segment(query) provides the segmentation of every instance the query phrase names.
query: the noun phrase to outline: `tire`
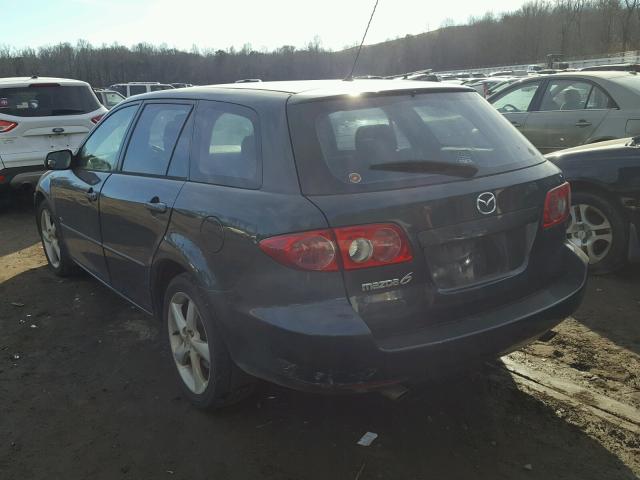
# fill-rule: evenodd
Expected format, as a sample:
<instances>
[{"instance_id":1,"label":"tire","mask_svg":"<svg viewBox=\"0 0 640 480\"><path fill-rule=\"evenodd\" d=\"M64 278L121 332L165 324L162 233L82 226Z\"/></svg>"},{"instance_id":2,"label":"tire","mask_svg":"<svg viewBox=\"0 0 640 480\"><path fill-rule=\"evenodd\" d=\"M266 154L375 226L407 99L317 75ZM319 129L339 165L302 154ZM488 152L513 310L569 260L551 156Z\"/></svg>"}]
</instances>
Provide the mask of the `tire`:
<instances>
[{"instance_id":1,"label":"tire","mask_svg":"<svg viewBox=\"0 0 640 480\"><path fill-rule=\"evenodd\" d=\"M43 248L49 267L57 276L64 277L71 275L76 271L76 267L68 252L60 233L61 231L59 223L47 201L44 200L38 204L36 212L37 212L36 221Z\"/></svg>"},{"instance_id":2,"label":"tire","mask_svg":"<svg viewBox=\"0 0 640 480\"><path fill-rule=\"evenodd\" d=\"M166 342L175 372L184 394L192 404L201 409L216 410L236 403L253 393L253 381L236 366L230 356L214 319L191 276L185 273L177 276L170 282L165 293L163 308L163 319Z\"/></svg>"},{"instance_id":3,"label":"tire","mask_svg":"<svg viewBox=\"0 0 640 480\"><path fill-rule=\"evenodd\" d=\"M629 237L628 232L628 222L617 205L603 195L588 191L575 191L572 196L571 221L567 230L567 238L581 248L589 257L589 269L591 273L598 274L612 273L622 267L626 262Z\"/></svg>"}]
</instances>

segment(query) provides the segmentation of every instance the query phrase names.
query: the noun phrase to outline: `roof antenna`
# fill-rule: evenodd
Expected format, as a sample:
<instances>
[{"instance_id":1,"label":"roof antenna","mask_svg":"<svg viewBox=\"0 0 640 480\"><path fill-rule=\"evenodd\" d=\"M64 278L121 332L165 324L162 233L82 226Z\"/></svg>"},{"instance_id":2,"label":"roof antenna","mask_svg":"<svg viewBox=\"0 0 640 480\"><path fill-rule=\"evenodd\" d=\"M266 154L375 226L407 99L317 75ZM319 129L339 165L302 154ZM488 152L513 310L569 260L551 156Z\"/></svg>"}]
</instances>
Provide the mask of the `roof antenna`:
<instances>
[{"instance_id":1,"label":"roof antenna","mask_svg":"<svg viewBox=\"0 0 640 480\"><path fill-rule=\"evenodd\" d=\"M375 4L372 11L369 21L366 28L361 42L359 47L350 73L343 81L353 81L353 74L355 70L359 56L367 34L372 20L378 5L379 0L376 0Z\"/></svg>"}]
</instances>

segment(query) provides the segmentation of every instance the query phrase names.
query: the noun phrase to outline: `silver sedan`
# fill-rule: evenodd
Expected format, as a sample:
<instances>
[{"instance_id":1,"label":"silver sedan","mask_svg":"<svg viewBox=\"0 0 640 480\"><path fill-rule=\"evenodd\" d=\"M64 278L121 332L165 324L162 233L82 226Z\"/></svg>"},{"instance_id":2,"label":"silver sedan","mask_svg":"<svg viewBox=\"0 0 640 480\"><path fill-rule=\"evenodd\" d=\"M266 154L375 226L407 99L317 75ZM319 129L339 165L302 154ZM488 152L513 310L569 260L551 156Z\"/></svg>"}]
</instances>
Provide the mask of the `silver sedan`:
<instances>
[{"instance_id":1,"label":"silver sedan","mask_svg":"<svg viewBox=\"0 0 640 480\"><path fill-rule=\"evenodd\" d=\"M601 72L568 72L526 79L515 83L508 88L492 96L488 100L543 153L601 141L640 135L640 76L636 72L616 71L603 71Z\"/></svg>"}]
</instances>

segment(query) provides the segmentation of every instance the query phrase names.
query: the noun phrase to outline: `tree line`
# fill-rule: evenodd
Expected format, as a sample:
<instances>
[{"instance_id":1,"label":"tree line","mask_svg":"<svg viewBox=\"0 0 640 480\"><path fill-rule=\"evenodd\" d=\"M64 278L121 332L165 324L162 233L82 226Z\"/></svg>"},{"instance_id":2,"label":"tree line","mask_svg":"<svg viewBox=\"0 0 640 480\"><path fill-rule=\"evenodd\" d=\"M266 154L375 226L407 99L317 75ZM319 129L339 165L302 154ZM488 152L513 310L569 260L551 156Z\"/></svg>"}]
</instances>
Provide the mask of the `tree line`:
<instances>
[{"instance_id":1,"label":"tree line","mask_svg":"<svg viewBox=\"0 0 640 480\"><path fill-rule=\"evenodd\" d=\"M455 25L447 20L439 29L417 35L411 35L364 47L356 69L356 75L389 75L429 68L440 70L543 62L548 53L562 53L568 58L640 49L640 0L538 0L528 2L515 11L499 14L488 13L480 18L470 18L466 25ZM0 47L0 77L32 75L66 77L82 79L96 86L107 86L114 83L129 81L187 82L197 84L225 83L244 78L258 78L268 80L327 78L340 78L349 73L357 47L334 51L322 48L321 41L317 38L304 47L283 46L272 51L255 51L249 43L241 49L199 49L196 45L189 51L143 43L128 47L117 44L96 46L80 39L75 45L67 43L37 48L14 49L8 46Z\"/></svg>"}]
</instances>

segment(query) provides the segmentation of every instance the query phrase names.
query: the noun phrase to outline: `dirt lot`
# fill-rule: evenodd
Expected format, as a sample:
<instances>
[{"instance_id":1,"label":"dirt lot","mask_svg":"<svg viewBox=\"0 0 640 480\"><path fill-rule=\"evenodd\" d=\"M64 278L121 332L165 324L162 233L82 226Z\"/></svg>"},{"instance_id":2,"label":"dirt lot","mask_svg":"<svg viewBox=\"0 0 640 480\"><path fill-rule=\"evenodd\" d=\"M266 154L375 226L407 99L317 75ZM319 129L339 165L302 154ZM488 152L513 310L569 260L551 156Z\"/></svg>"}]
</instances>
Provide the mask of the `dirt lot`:
<instances>
[{"instance_id":1,"label":"dirt lot","mask_svg":"<svg viewBox=\"0 0 640 480\"><path fill-rule=\"evenodd\" d=\"M550 336L472 376L414 390L397 402L378 395L323 397L298 393L264 384L254 398L223 413L206 414L193 409L181 396L154 322L85 275L61 281L47 270L30 208L27 203L0 215L0 480L63 479L373 479L628 479L640 477L640 267L631 268L615 276L592 278L586 300L576 316L563 322ZM368 448L355 444L367 430L380 435Z\"/></svg>"}]
</instances>

